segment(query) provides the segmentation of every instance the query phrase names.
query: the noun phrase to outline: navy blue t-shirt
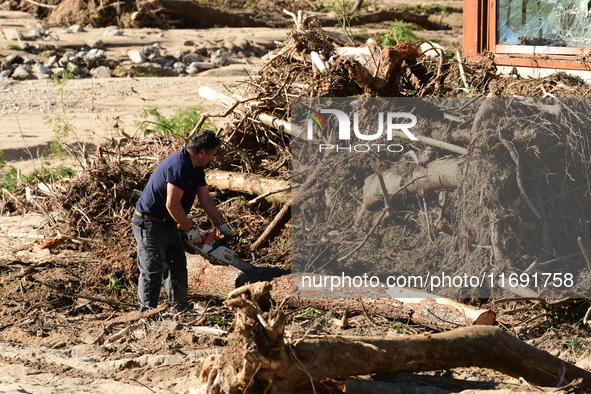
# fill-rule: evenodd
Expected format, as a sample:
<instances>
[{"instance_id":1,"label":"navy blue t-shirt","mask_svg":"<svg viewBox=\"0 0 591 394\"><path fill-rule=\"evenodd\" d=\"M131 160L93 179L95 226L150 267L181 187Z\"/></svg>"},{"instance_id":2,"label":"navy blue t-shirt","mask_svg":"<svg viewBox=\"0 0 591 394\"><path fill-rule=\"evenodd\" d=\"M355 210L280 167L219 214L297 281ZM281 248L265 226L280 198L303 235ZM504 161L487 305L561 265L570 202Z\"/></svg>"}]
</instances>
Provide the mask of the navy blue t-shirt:
<instances>
[{"instance_id":1,"label":"navy blue t-shirt","mask_svg":"<svg viewBox=\"0 0 591 394\"><path fill-rule=\"evenodd\" d=\"M204 167L193 167L189 153L184 147L166 158L158 165L145 187L136 205L136 209L141 212L159 219L172 219L166 207L167 184L170 183L182 189L184 192L181 203L185 213L189 213L197 195L197 188L201 186L207 186L204 173Z\"/></svg>"}]
</instances>

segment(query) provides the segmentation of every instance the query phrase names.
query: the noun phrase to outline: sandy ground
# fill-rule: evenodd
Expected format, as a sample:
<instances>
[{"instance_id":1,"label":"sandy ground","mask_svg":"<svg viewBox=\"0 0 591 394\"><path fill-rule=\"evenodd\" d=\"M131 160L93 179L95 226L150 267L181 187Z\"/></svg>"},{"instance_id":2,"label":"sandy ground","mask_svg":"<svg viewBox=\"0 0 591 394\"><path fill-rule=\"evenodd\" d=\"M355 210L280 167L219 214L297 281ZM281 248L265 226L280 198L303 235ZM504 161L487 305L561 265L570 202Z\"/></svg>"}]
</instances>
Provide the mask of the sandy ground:
<instances>
[{"instance_id":1,"label":"sandy ground","mask_svg":"<svg viewBox=\"0 0 591 394\"><path fill-rule=\"evenodd\" d=\"M54 121L64 118L73 128L67 140L87 143L90 150L107 139L121 136L120 129L131 135L137 130L143 110L155 106L164 116L171 116L177 109L196 104L202 104L208 112L217 112L221 109L197 96L198 88L205 85L227 94L238 88L247 77L246 71L254 69L255 65L234 65L204 72L192 77L166 78L124 78L69 80L63 88L48 80L0 82L0 147L7 165L16 167L25 173L43 166L58 164L62 159L42 155L55 136ZM30 324L7 328L0 319L0 393L111 393L115 392L138 393L185 393L194 383L194 370L198 360L204 353L191 346L184 346L181 352L165 351L166 345L149 347L152 354L137 355L145 352L117 353L117 358L93 343L99 333L97 326L110 317L97 315L96 322L87 322L84 329L76 331L75 318L65 318L61 323L70 336L68 340L60 342L59 335L23 334L30 331ZM245 29L171 30L164 32L152 28L126 32L125 37L115 37L108 41L108 56L122 57L127 50L158 42L168 51L182 50L186 41L233 39L243 37L268 45L285 37L286 31L275 29ZM48 258L47 251L32 251L30 239L6 237L9 233L33 234L40 229L41 215L29 214L24 216L0 217L0 249L17 261L27 261L42 265ZM178 328L173 320L145 321L146 338L176 337L181 345L193 342L196 334L187 333L188 327ZM454 30L449 32L425 32L424 38L435 39L455 49L461 44L461 14L443 17L441 22L454 24ZM0 28L13 27L24 29L39 23L26 14L0 11ZM59 45L83 44L87 39L100 37L103 29L94 29L77 35L64 35ZM5 50L7 41L0 39L0 60L12 52ZM78 336L75 346L71 346L73 336ZM459 7L460 1L446 2ZM184 335L194 339L179 341Z\"/></svg>"}]
</instances>

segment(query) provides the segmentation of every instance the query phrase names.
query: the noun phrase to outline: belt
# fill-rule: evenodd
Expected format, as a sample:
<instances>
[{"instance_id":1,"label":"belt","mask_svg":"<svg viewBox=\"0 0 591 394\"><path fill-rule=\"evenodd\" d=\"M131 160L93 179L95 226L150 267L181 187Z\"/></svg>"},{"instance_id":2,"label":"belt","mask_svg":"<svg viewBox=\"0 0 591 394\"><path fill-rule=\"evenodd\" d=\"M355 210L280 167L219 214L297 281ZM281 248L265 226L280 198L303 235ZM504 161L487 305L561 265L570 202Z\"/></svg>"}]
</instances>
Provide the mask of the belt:
<instances>
[{"instance_id":1,"label":"belt","mask_svg":"<svg viewBox=\"0 0 591 394\"><path fill-rule=\"evenodd\" d=\"M158 223L166 223L167 221L167 219L159 219L157 218L135 210L135 214L145 219L148 219Z\"/></svg>"}]
</instances>

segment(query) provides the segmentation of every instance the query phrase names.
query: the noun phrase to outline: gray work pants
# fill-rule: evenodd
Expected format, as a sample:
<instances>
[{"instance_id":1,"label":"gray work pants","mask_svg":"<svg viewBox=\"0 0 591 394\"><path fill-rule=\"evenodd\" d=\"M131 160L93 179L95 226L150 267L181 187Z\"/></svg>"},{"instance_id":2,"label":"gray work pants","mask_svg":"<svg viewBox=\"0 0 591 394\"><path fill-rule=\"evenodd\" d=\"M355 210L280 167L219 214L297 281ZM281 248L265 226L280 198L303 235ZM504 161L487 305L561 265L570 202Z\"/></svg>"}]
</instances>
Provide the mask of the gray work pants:
<instances>
[{"instance_id":1,"label":"gray work pants","mask_svg":"<svg viewBox=\"0 0 591 394\"><path fill-rule=\"evenodd\" d=\"M157 307L158 303L161 285L163 280L169 300L178 304L182 310L188 306L188 276L186 258L180 234L176 226L157 222L133 214L132 229L138 246L137 255L139 271L138 290L138 296L141 313Z\"/></svg>"}]
</instances>

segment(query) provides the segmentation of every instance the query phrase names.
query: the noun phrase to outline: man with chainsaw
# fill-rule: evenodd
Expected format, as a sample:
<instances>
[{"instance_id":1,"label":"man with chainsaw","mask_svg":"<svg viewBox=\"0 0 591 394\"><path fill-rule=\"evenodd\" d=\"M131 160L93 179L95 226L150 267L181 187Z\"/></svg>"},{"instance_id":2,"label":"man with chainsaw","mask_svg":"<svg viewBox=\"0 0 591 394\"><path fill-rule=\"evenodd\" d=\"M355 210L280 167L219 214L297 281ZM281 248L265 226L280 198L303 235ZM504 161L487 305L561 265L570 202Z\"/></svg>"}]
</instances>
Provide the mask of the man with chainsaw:
<instances>
[{"instance_id":1,"label":"man with chainsaw","mask_svg":"<svg viewBox=\"0 0 591 394\"><path fill-rule=\"evenodd\" d=\"M138 245L137 254L139 271L138 296L141 313L157 307L162 279L169 299L176 304L175 309L181 311L188 308L188 274L182 236L187 241L197 245L202 239L200 228L187 217L196 198L203 209L223 235L233 237L232 231L217 209L213 200L208 191L204 172L204 168L214 157L221 142L212 131L207 130L190 137L183 148L173 153L162 161L151 176L136 204L132 222L132 229Z\"/></svg>"}]
</instances>

